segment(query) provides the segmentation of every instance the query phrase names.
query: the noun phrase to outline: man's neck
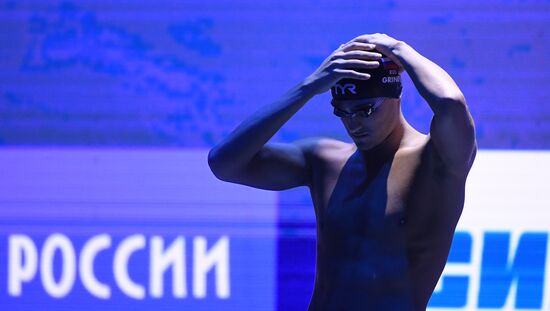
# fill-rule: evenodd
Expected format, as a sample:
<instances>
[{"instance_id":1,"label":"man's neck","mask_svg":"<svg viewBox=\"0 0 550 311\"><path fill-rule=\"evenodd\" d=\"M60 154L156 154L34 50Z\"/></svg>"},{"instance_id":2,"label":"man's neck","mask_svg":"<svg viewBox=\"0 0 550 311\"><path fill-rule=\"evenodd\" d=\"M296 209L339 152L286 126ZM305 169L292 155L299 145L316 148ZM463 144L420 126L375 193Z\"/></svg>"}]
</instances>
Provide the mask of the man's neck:
<instances>
[{"instance_id":1,"label":"man's neck","mask_svg":"<svg viewBox=\"0 0 550 311\"><path fill-rule=\"evenodd\" d=\"M370 149L365 151L359 150L365 162L365 164L368 170L377 170L383 165L387 162L392 159L402 143L405 133L408 124L402 116L398 121L396 125L390 133L381 143L374 147Z\"/></svg>"}]
</instances>

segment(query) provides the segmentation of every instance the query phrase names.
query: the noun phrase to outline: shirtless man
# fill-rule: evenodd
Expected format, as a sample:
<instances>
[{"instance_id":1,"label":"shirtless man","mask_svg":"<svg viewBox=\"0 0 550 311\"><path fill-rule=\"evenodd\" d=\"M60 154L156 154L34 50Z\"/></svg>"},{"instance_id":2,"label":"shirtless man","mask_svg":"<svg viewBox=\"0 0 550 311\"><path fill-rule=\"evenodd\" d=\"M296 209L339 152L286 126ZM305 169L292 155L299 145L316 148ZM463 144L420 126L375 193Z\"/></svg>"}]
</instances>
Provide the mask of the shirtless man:
<instances>
[{"instance_id":1,"label":"shirtless man","mask_svg":"<svg viewBox=\"0 0 550 311\"><path fill-rule=\"evenodd\" d=\"M477 151L474 124L463 95L451 77L440 67L424 57L407 44L383 34L361 35L341 46L330 55L316 71L272 104L261 109L243 122L223 141L210 151L208 160L213 173L222 180L268 190L281 190L299 186L308 186L314 203L317 227L317 250L315 283L309 310L425 310L429 299L444 268L455 229L463 208L465 192L465 182ZM339 117L354 143L347 143L331 139L306 139L289 144L269 143L270 138L303 106L314 96L332 89L334 112ZM399 75L402 70L406 70L420 94L426 100L434 114L428 136L418 132L405 120L400 107L401 84Z\"/></svg>"}]
</instances>

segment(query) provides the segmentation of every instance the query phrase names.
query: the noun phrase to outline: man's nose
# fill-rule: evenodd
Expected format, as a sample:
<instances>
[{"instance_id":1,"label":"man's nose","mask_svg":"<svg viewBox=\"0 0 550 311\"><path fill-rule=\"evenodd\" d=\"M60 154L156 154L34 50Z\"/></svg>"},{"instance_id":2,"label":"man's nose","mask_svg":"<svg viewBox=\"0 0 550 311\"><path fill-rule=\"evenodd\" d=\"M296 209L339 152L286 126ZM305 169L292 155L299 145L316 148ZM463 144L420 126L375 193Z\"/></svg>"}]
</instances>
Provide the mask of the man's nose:
<instances>
[{"instance_id":1,"label":"man's nose","mask_svg":"<svg viewBox=\"0 0 550 311\"><path fill-rule=\"evenodd\" d=\"M364 130L364 120L361 118L354 116L350 118L349 118L347 122L349 131L352 133L358 133Z\"/></svg>"}]
</instances>

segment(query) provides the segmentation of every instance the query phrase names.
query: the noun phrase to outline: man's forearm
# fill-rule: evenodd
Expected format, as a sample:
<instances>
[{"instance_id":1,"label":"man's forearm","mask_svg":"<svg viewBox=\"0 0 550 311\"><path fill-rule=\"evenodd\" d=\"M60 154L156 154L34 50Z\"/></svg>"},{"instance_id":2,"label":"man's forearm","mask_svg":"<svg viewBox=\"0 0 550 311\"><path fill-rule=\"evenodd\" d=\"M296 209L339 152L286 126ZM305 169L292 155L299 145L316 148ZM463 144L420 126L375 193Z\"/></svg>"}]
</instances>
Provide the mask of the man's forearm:
<instances>
[{"instance_id":1,"label":"man's forearm","mask_svg":"<svg viewBox=\"0 0 550 311\"><path fill-rule=\"evenodd\" d=\"M465 103L462 93L452 78L439 66L420 54L404 42L401 41L393 47L392 52L397 59L410 76L417 89L423 98L427 101L434 113L438 113L443 108L442 105L446 105L450 102L454 102Z\"/></svg>"},{"instance_id":2,"label":"man's forearm","mask_svg":"<svg viewBox=\"0 0 550 311\"><path fill-rule=\"evenodd\" d=\"M315 95L305 83L300 83L283 95L280 99L273 103L262 108L246 119L221 142L212 149L209 154L209 162L213 171L225 171L231 168L237 168L241 167L250 161L279 129L309 100Z\"/></svg>"}]
</instances>

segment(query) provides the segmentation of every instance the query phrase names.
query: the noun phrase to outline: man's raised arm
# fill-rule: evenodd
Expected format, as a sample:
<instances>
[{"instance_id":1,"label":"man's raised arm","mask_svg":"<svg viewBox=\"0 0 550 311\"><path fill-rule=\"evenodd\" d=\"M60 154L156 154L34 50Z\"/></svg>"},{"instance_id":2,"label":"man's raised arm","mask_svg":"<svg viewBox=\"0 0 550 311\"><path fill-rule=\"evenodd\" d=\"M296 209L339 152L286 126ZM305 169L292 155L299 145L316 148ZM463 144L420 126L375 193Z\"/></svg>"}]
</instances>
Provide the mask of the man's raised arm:
<instances>
[{"instance_id":1,"label":"man's raised arm","mask_svg":"<svg viewBox=\"0 0 550 311\"><path fill-rule=\"evenodd\" d=\"M307 90L307 86L299 85L291 90L276 102L261 109L245 120L226 138L220 143L210 150L208 158L208 163L215 176L222 180L270 190L284 189L307 184L308 180L307 164L304 153L298 145L292 144L267 144L268 140L315 94Z\"/></svg>"},{"instance_id":2,"label":"man's raised arm","mask_svg":"<svg viewBox=\"0 0 550 311\"><path fill-rule=\"evenodd\" d=\"M363 35L353 40L375 44L377 49L386 54L407 71L420 94L428 103L434 114L430 128L430 136L437 151L450 172L463 176L470 169L476 151L475 130L474 123L463 95L459 88L450 76L439 66L420 54L404 42L396 40L384 34Z\"/></svg>"},{"instance_id":3,"label":"man's raised arm","mask_svg":"<svg viewBox=\"0 0 550 311\"><path fill-rule=\"evenodd\" d=\"M315 72L272 104L264 107L245 120L226 138L211 150L208 157L208 163L213 173L221 180L248 185L254 187L272 190L281 190L303 185L309 185L311 174L307 157L308 150L313 148L312 143L306 141L292 144L273 144L268 142L275 133L309 100L314 96L328 90L338 81L343 78L364 79L371 78L368 74L350 69L355 68L370 69L379 66L378 60L382 57L379 53L370 52L375 46L371 44L356 43L364 48L364 51L351 51L349 47L341 47L332 53Z\"/></svg>"}]
</instances>

